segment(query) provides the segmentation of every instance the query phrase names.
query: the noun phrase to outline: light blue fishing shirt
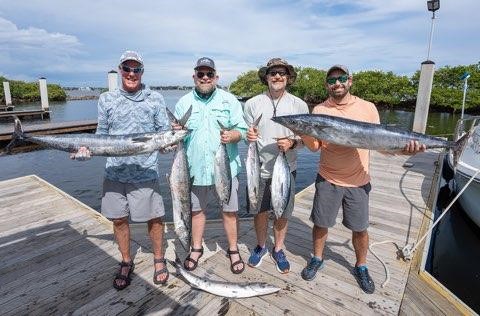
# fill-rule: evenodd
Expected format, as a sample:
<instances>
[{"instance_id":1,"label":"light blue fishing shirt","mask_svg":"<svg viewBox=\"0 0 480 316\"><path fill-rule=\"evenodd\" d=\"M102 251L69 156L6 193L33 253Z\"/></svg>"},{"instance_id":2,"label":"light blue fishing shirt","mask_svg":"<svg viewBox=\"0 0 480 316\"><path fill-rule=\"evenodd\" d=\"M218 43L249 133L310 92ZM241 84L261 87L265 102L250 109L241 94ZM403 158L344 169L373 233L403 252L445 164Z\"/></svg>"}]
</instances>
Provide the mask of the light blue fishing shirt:
<instances>
[{"instance_id":1,"label":"light blue fishing shirt","mask_svg":"<svg viewBox=\"0 0 480 316\"><path fill-rule=\"evenodd\" d=\"M240 103L235 96L223 90L217 88L207 100L202 99L194 90L181 98L177 103L175 107L175 116L180 119L188 110L192 105L192 113L186 124L186 126L193 131L185 139L185 144L189 166L190 176L194 178L194 185L205 186L214 185L214 160L216 152L220 145L220 127L217 120L221 122L223 126L227 128L237 125L234 129L240 132L244 139L247 130L247 126L243 118L243 111ZM236 143L226 145L228 154L230 159L230 165L232 177L237 176L241 169L241 161L238 152L238 147Z\"/></svg>"},{"instance_id":2,"label":"light blue fishing shirt","mask_svg":"<svg viewBox=\"0 0 480 316\"><path fill-rule=\"evenodd\" d=\"M153 132L171 128L166 113L166 108L164 98L160 93L153 91L142 85L142 89L135 93L129 93L121 89L117 89L111 92L105 92L100 95L98 103L98 123L96 134L109 135L120 135ZM157 150L153 153L122 157L108 157L106 165L105 177L110 180L126 183L136 183L154 180L159 178L158 161L159 154Z\"/></svg>"}]
</instances>

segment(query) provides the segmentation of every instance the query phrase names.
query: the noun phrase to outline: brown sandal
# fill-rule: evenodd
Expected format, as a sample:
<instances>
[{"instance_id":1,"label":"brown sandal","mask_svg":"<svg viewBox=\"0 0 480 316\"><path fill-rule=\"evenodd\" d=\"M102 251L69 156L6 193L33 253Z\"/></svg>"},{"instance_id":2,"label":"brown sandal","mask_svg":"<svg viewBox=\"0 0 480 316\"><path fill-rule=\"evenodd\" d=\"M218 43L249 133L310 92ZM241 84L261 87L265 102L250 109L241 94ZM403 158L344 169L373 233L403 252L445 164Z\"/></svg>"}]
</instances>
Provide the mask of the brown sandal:
<instances>
[{"instance_id":1,"label":"brown sandal","mask_svg":"<svg viewBox=\"0 0 480 316\"><path fill-rule=\"evenodd\" d=\"M239 274L243 272L245 268L245 264L241 257L239 252L237 248L237 250L232 250L228 249L227 252L227 254L231 262L231 255L234 254L238 254L239 256L239 260L232 263L231 264L230 268L233 274ZM238 270L234 269L235 265L236 266L240 264L242 264L242 268Z\"/></svg>"},{"instance_id":2,"label":"brown sandal","mask_svg":"<svg viewBox=\"0 0 480 316\"><path fill-rule=\"evenodd\" d=\"M119 263L120 267L120 268L113 281L113 287L118 290L122 290L129 286L131 282L131 275L134 270L135 265L134 265L133 261L127 262L123 261ZM127 275L122 274L123 268L125 267L129 267L129 269ZM122 285L117 285L117 280L122 280L126 282Z\"/></svg>"},{"instance_id":3,"label":"brown sandal","mask_svg":"<svg viewBox=\"0 0 480 316\"><path fill-rule=\"evenodd\" d=\"M184 268L189 271L192 271L196 269L198 265L198 261L203 255L204 250L203 247L198 249L192 247L190 253L187 257L184 262ZM190 257L192 252L199 252L200 254L200 256L196 260ZM189 262L193 263L193 266L189 267L188 263Z\"/></svg>"},{"instance_id":4,"label":"brown sandal","mask_svg":"<svg viewBox=\"0 0 480 316\"><path fill-rule=\"evenodd\" d=\"M157 270L154 271L153 280L154 283L157 284L163 285L167 283L169 276L169 272L167 268L166 258L156 259L154 257L154 264L158 263L162 263L164 264L164 268ZM166 274L166 278L163 280L158 280L157 277L162 274Z\"/></svg>"}]
</instances>

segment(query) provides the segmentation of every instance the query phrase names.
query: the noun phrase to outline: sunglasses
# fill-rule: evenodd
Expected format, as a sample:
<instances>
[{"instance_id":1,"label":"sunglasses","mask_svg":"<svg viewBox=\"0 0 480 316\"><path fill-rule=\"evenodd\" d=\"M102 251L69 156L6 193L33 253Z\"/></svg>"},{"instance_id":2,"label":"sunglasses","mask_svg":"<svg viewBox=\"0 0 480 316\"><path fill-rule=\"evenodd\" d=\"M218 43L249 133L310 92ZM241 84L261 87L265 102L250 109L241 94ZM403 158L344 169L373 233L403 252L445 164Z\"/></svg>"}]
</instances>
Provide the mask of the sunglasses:
<instances>
[{"instance_id":1,"label":"sunglasses","mask_svg":"<svg viewBox=\"0 0 480 316\"><path fill-rule=\"evenodd\" d=\"M346 74L336 77L328 77L326 80L326 82L330 85L334 85L337 81L337 79L340 83L344 83L347 82L349 76Z\"/></svg>"},{"instance_id":2,"label":"sunglasses","mask_svg":"<svg viewBox=\"0 0 480 316\"><path fill-rule=\"evenodd\" d=\"M122 71L126 72L127 73L133 72L135 74L141 73L143 71L143 67L138 67L134 68L124 65L121 66Z\"/></svg>"},{"instance_id":3,"label":"sunglasses","mask_svg":"<svg viewBox=\"0 0 480 316\"><path fill-rule=\"evenodd\" d=\"M282 70L276 70L278 71L272 70L268 72L268 76L269 75L273 77L277 75L278 74L283 77L287 75L287 72Z\"/></svg>"},{"instance_id":4,"label":"sunglasses","mask_svg":"<svg viewBox=\"0 0 480 316\"><path fill-rule=\"evenodd\" d=\"M210 71L208 72L206 72L198 71L196 74L197 77L201 79L202 78L206 75L207 77L211 79L215 77L215 73Z\"/></svg>"}]
</instances>

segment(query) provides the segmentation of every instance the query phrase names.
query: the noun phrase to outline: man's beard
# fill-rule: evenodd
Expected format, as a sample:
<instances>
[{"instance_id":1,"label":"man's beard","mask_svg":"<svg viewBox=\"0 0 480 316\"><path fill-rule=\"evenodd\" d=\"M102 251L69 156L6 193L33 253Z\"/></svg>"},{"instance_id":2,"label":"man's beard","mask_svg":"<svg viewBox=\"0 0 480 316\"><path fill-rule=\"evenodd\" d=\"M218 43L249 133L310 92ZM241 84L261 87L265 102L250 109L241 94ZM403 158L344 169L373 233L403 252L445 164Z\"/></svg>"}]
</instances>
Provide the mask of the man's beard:
<instances>
[{"instance_id":1,"label":"man's beard","mask_svg":"<svg viewBox=\"0 0 480 316\"><path fill-rule=\"evenodd\" d=\"M196 88L197 92L198 92L205 95L211 94L215 89L215 85L211 84L207 84L209 85L198 85Z\"/></svg>"}]
</instances>

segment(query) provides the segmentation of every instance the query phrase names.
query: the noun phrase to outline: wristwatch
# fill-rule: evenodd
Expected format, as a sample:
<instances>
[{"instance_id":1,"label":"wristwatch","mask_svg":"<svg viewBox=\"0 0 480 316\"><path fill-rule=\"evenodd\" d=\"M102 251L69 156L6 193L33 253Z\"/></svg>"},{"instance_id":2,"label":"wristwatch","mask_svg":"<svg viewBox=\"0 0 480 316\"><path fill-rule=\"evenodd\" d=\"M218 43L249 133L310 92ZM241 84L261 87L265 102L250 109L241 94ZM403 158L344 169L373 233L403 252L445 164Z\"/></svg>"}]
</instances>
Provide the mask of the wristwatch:
<instances>
[{"instance_id":1,"label":"wristwatch","mask_svg":"<svg viewBox=\"0 0 480 316\"><path fill-rule=\"evenodd\" d=\"M293 139L292 142L292 146L289 148L292 149L296 148L296 147L298 143L297 139Z\"/></svg>"}]
</instances>

